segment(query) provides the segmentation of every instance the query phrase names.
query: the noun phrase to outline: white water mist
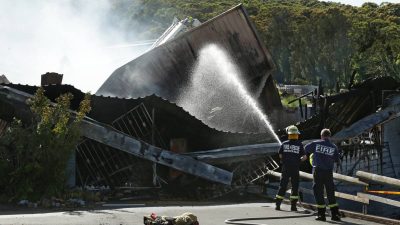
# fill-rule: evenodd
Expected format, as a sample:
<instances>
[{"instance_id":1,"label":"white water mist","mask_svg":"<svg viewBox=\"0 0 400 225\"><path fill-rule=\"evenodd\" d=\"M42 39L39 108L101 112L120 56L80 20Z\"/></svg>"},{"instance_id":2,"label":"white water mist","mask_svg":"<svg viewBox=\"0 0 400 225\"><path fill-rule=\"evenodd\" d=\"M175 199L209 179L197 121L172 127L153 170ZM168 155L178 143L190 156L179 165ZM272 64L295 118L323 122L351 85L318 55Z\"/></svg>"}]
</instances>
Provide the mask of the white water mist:
<instances>
[{"instance_id":1,"label":"white water mist","mask_svg":"<svg viewBox=\"0 0 400 225\"><path fill-rule=\"evenodd\" d=\"M246 89L239 70L227 52L216 44L209 44L202 49L199 53L198 61L192 72L190 83L184 93L182 93L178 103L194 115L200 116L202 120L208 122L215 128L220 128L226 130L230 130L253 123L259 126L259 131L269 131L280 144L280 141L266 115L262 112L254 99Z\"/></svg>"}]
</instances>

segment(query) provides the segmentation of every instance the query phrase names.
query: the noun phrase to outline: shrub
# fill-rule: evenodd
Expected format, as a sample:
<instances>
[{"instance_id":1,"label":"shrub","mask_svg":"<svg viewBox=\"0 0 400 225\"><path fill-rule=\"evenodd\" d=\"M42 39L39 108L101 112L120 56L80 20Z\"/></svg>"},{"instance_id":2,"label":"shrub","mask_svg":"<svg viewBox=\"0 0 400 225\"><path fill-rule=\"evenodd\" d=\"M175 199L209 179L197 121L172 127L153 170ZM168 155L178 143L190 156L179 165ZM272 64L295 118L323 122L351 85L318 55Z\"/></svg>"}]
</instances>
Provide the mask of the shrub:
<instances>
[{"instance_id":1,"label":"shrub","mask_svg":"<svg viewBox=\"0 0 400 225\"><path fill-rule=\"evenodd\" d=\"M0 199L8 199L8 201L16 201L22 199L36 201L44 197L61 196L65 190L66 178L66 165L80 138L79 124L90 110L90 105L89 94L87 94L80 104L79 111L75 114L70 111L70 102L73 97L70 93L59 96L56 100L56 104L51 104L50 100L45 97L43 88L39 88L35 94L28 102L33 116L31 124L23 124L19 119L15 118L0 139L0 189L4 190Z\"/></svg>"}]
</instances>

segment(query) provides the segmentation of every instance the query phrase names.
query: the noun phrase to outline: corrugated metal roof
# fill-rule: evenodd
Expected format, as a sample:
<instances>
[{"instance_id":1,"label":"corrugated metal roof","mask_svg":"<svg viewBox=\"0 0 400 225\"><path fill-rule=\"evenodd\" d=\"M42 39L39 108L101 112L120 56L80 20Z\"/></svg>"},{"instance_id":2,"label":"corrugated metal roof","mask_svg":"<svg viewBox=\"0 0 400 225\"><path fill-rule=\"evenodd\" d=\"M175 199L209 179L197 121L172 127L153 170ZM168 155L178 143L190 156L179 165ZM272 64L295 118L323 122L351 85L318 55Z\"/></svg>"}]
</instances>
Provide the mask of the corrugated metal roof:
<instances>
[{"instance_id":1,"label":"corrugated metal roof","mask_svg":"<svg viewBox=\"0 0 400 225\"><path fill-rule=\"evenodd\" d=\"M127 98L136 98L155 94L172 102L179 102L180 95L189 85L193 68L195 67L202 49L211 44L216 45L228 53L242 74L242 82L264 111L268 111L275 107L281 107L279 95L271 76L274 65L269 53L258 36L256 31L250 21L244 8L240 5L188 31L165 43L149 51L116 70L104 83L96 93L100 95L117 96ZM220 120L230 118L222 126L211 121L203 121L210 126L231 131L245 131L258 132L261 120L254 126L252 119L247 119L243 125L237 126L237 118L231 118L232 111L242 111L246 106L242 104L234 105L227 103L226 108L219 116ZM191 113L198 118L206 118L210 105L204 105L204 110L196 110ZM250 110L238 118L251 118L247 115L254 113Z\"/></svg>"},{"instance_id":2,"label":"corrugated metal roof","mask_svg":"<svg viewBox=\"0 0 400 225\"><path fill-rule=\"evenodd\" d=\"M148 96L134 99L128 99L113 97L108 97L93 95L91 97L91 104L92 110L88 116L102 123L110 124L116 119L138 105L144 103L149 110L154 108L155 112L156 126L161 132L166 141L175 138L186 138L188 142L188 146L191 151L212 149L242 145L275 142L270 134L262 133L257 134L247 133L235 133L213 129L205 124L200 120L196 118L182 108L171 102L155 95ZM84 96L83 92L70 85L49 85L43 87L48 98L53 101L60 95L64 93L72 93L74 97L71 104L71 109L77 110L80 102ZM18 84L6 84L8 86L30 94L34 94L38 87Z\"/></svg>"}]
</instances>

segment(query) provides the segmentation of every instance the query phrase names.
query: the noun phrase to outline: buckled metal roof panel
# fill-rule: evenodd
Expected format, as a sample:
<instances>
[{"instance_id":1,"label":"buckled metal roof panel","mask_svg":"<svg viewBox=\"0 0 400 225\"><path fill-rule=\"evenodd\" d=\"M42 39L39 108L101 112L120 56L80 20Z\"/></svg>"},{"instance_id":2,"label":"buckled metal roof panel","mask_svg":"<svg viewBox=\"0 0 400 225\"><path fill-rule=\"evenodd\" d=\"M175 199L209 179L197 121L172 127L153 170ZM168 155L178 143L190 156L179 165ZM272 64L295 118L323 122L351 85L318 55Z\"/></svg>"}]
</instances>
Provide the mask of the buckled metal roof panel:
<instances>
[{"instance_id":1,"label":"buckled metal roof panel","mask_svg":"<svg viewBox=\"0 0 400 225\"><path fill-rule=\"evenodd\" d=\"M183 93L190 84L192 73L198 62L200 51L210 45L214 45L226 52L240 72L241 76L240 82L246 87L250 95L256 98L257 104L266 112L275 107L281 107L279 94L274 85L271 73L274 68L274 64L268 51L263 44L249 19L244 7L239 5L208 21L147 52L116 70L111 75L103 84L97 92L96 95L112 96L126 98L134 98L148 96L154 94L179 105L189 111L185 106L179 104L180 93ZM206 124L215 128L233 132L257 132L257 128L244 130L229 128L236 125L219 127L212 124ZM228 104L225 108L225 113L242 110L247 107L242 105L235 108ZM207 118L207 110L191 112L197 119ZM231 119L229 123L234 123L235 119ZM217 93L224 90L216 90ZM238 117L243 118L247 115ZM238 91L233 87L234 91Z\"/></svg>"}]
</instances>

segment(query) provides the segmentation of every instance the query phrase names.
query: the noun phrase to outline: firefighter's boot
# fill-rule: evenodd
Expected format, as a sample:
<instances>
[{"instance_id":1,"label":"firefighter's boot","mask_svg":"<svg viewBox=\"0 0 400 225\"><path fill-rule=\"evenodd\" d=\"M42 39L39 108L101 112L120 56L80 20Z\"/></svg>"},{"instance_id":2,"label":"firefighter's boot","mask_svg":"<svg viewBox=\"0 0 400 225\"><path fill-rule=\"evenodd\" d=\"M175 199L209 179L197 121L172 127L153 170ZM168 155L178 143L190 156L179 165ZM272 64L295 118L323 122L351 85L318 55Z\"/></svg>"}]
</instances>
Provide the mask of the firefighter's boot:
<instances>
[{"instance_id":1,"label":"firefighter's boot","mask_svg":"<svg viewBox=\"0 0 400 225\"><path fill-rule=\"evenodd\" d=\"M339 213L339 209L336 205L335 207L333 207L329 210L331 210L331 220L336 221L341 221L341 219Z\"/></svg>"},{"instance_id":2,"label":"firefighter's boot","mask_svg":"<svg viewBox=\"0 0 400 225\"><path fill-rule=\"evenodd\" d=\"M298 211L297 208L297 199L295 200L291 200L291 211Z\"/></svg>"},{"instance_id":3,"label":"firefighter's boot","mask_svg":"<svg viewBox=\"0 0 400 225\"><path fill-rule=\"evenodd\" d=\"M280 208L282 201L282 199L276 198L275 201L276 201L276 205L275 210L282 210Z\"/></svg>"},{"instance_id":4,"label":"firefighter's boot","mask_svg":"<svg viewBox=\"0 0 400 225\"><path fill-rule=\"evenodd\" d=\"M315 220L322 221L326 221L325 212L326 212L326 208L318 208L317 217L316 216Z\"/></svg>"}]
</instances>

